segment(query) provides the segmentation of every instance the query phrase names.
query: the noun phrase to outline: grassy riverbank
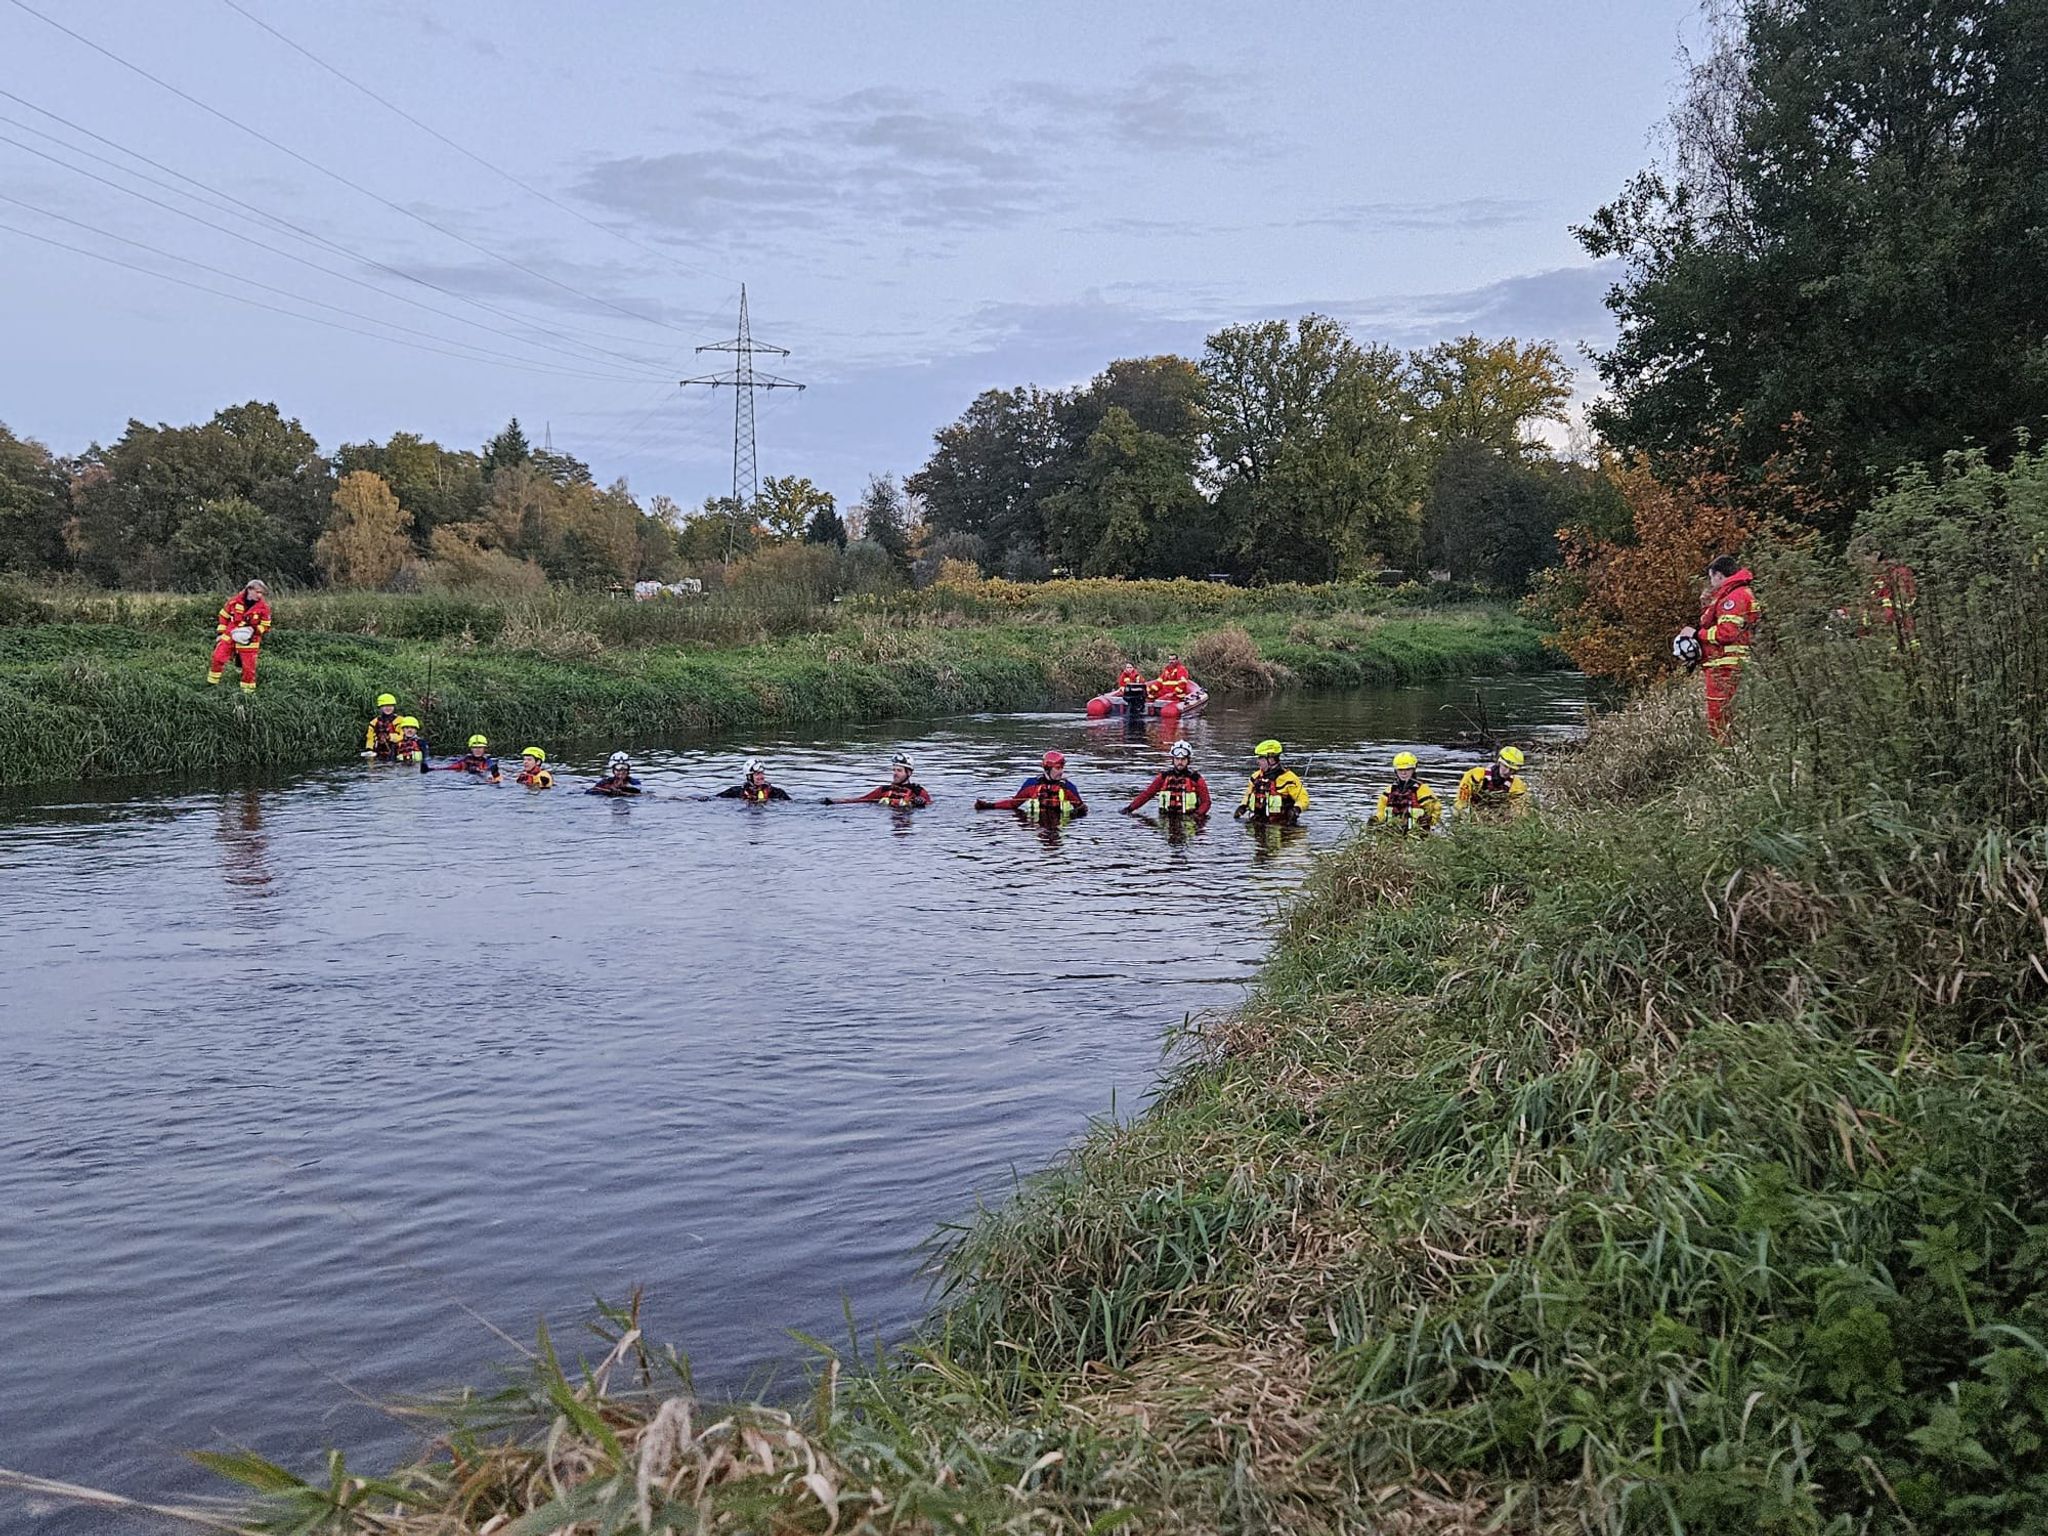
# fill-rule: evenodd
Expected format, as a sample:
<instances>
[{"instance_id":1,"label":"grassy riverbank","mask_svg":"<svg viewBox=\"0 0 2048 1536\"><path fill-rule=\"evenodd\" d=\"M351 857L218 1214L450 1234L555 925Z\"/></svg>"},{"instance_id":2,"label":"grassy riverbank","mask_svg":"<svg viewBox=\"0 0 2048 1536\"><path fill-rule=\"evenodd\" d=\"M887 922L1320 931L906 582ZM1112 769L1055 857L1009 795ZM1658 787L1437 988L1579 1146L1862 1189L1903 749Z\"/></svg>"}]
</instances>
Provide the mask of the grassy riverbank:
<instances>
[{"instance_id":1,"label":"grassy riverbank","mask_svg":"<svg viewBox=\"0 0 2048 1536\"><path fill-rule=\"evenodd\" d=\"M1206 1028L1164 1099L1130 1125L1100 1129L1010 1204L971 1223L947 1254L943 1301L920 1339L877 1361L826 1361L812 1402L792 1411L712 1406L614 1318L607 1366L564 1370L545 1346L524 1383L448 1410L431 1453L390 1481L309 1487L253 1461L221 1468L270 1487L279 1529L516 1535L635 1530L1601 1532L2007 1532L2048 1523L2048 647L2048 590L2014 576L2048 555L2048 525L1966 481L1926 495L1885 529L1888 547L1921 556L1920 650L1825 628L1841 582L1792 555L1770 567L1777 641L1743 692L1744 737L1733 751L1708 746L1690 689L1652 696L1598 726L1581 755L1551 767L1537 817L1415 841L1362 840L1327 860L1290 911L1259 993L1239 1015Z\"/></svg>"},{"instance_id":2,"label":"grassy riverbank","mask_svg":"<svg viewBox=\"0 0 2048 1536\"><path fill-rule=\"evenodd\" d=\"M246 702L230 682L211 690L202 684L212 619L197 599L83 598L0 629L0 784L344 761L356 751L374 696L392 690L442 750L481 730L503 747L636 744L679 732L803 721L836 722L1076 704L1107 686L1124 655L1150 662L1177 647L1221 691L1415 681L1555 665L1536 630L1504 609L1470 605L1417 610L1355 589L1304 589L1288 604L1184 584L1129 584L1195 592L1132 592L1120 617L1098 591L963 612L959 594L841 610L574 602L509 606L392 597L292 599L262 660L259 691ZM1089 590L1111 583L1047 584Z\"/></svg>"}]
</instances>

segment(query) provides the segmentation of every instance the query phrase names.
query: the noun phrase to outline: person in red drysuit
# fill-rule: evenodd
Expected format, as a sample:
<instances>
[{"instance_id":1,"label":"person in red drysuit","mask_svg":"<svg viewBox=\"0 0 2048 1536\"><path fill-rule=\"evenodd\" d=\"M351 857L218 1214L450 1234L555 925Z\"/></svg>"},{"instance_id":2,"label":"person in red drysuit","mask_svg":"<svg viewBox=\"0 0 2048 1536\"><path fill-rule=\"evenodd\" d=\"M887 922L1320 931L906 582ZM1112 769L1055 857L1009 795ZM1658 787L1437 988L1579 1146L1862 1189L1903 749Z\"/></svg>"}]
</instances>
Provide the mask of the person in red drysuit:
<instances>
[{"instance_id":1,"label":"person in red drysuit","mask_svg":"<svg viewBox=\"0 0 2048 1536\"><path fill-rule=\"evenodd\" d=\"M1142 672L1134 663L1126 662L1118 674L1115 684L1115 691L1121 692L1130 688L1142 688L1146 686L1147 680Z\"/></svg>"},{"instance_id":2,"label":"person in red drysuit","mask_svg":"<svg viewBox=\"0 0 2048 1536\"><path fill-rule=\"evenodd\" d=\"M217 616L217 643L211 656L208 678L209 685L220 683L231 657L238 661L240 669L240 688L245 694L255 691L258 656L262 640L272 626L272 611L267 602L267 584L260 579L252 579L224 603Z\"/></svg>"},{"instance_id":3,"label":"person in red drysuit","mask_svg":"<svg viewBox=\"0 0 2048 1536\"><path fill-rule=\"evenodd\" d=\"M998 800L976 799L975 810L1014 810L1040 820L1054 822L1086 815L1087 807L1078 790L1065 776L1064 754L1054 749L1043 756L1041 773L1025 779L1014 795Z\"/></svg>"},{"instance_id":4,"label":"person in red drysuit","mask_svg":"<svg viewBox=\"0 0 2048 1536\"><path fill-rule=\"evenodd\" d=\"M1155 776L1146 787L1121 809L1126 813L1135 813L1155 797L1160 797L1162 812L1169 816L1205 817L1210 813L1211 799L1206 780L1192 765L1192 747L1185 741L1175 741L1170 749L1170 764L1167 770Z\"/></svg>"},{"instance_id":5,"label":"person in red drysuit","mask_svg":"<svg viewBox=\"0 0 2048 1536\"><path fill-rule=\"evenodd\" d=\"M913 781L913 761L906 753L898 752L893 757L890 781L858 796L841 798L825 797L822 803L829 805L880 803L895 809L923 808L932 804L929 792Z\"/></svg>"},{"instance_id":6,"label":"person in red drysuit","mask_svg":"<svg viewBox=\"0 0 2048 1536\"><path fill-rule=\"evenodd\" d=\"M1179 701L1186 698L1192 686L1191 674L1176 654L1169 654L1156 682L1155 688L1156 696L1163 700Z\"/></svg>"},{"instance_id":7,"label":"person in red drysuit","mask_svg":"<svg viewBox=\"0 0 2048 1536\"><path fill-rule=\"evenodd\" d=\"M1707 724L1718 741L1727 741L1732 705L1755 638L1759 616L1751 572L1732 556L1719 557L1708 566L1706 598L1698 625L1681 631L1680 637L1698 641L1705 678Z\"/></svg>"},{"instance_id":8,"label":"person in red drysuit","mask_svg":"<svg viewBox=\"0 0 2048 1536\"><path fill-rule=\"evenodd\" d=\"M1910 651L1916 647L1914 609L1917 598L1917 578L1912 568L1904 563L1873 559L1871 563L1870 601L1866 606L1860 631L1867 635L1879 626L1894 636L1900 649Z\"/></svg>"}]
</instances>

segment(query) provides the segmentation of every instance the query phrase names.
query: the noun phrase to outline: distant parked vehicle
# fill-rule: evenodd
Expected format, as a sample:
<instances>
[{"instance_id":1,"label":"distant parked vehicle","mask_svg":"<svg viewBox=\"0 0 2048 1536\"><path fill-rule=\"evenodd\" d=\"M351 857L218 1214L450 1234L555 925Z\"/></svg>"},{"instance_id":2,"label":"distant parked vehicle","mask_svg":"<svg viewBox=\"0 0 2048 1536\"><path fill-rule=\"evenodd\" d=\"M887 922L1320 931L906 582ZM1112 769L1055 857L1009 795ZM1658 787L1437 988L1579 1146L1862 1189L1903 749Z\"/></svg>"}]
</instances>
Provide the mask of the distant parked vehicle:
<instances>
[{"instance_id":1,"label":"distant parked vehicle","mask_svg":"<svg viewBox=\"0 0 2048 1536\"><path fill-rule=\"evenodd\" d=\"M685 578L676 582L639 581L633 584L632 594L635 601L647 601L665 597L701 597L703 592L702 582L694 578Z\"/></svg>"}]
</instances>

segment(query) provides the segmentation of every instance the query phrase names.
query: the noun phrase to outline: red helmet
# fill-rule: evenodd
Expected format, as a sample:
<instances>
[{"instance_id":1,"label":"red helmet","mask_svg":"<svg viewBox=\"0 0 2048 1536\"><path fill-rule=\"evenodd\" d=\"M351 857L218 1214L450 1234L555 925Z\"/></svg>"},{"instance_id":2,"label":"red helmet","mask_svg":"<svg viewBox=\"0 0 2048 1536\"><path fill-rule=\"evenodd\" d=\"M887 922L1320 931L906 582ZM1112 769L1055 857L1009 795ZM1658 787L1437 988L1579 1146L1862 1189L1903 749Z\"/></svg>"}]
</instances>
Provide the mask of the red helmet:
<instances>
[{"instance_id":1,"label":"red helmet","mask_svg":"<svg viewBox=\"0 0 2048 1536\"><path fill-rule=\"evenodd\" d=\"M1045 753L1042 762L1045 768L1055 770L1063 768L1066 760L1063 753L1055 749Z\"/></svg>"}]
</instances>

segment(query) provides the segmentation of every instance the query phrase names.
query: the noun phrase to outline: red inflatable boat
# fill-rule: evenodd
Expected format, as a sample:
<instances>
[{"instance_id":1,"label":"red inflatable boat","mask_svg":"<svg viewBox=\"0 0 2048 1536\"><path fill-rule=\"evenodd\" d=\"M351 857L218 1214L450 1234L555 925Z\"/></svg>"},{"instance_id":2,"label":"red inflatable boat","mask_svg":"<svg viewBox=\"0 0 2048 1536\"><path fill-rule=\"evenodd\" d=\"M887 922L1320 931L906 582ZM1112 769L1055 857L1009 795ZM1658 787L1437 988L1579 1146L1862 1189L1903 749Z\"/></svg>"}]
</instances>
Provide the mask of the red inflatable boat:
<instances>
[{"instance_id":1,"label":"red inflatable boat","mask_svg":"<svg viewBox=\"0 0 2048 1536\"><path fill-rule=\"evenodd\" d=\"M1109 692L1092 698L1086 705L1087 716L1094 719L1145 716L1167 719L1190 718L1202 713L1210 697L1206 690L1192 683L1186 696L1178 700L1149 698L1141 688Z\"/></svg>"}]
</instances>

